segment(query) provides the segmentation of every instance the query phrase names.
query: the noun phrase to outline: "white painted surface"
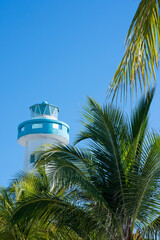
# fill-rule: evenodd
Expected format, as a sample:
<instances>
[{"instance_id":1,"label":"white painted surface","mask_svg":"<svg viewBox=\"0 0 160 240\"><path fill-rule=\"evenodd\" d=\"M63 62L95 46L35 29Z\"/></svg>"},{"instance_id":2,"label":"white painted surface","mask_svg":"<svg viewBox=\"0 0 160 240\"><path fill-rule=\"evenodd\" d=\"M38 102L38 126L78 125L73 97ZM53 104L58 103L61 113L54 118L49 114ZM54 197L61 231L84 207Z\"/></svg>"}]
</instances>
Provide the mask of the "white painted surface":
<instances>
[{"instance_id":1,"label":"white painted surface","mask_svg":"<svg viewBox=\"0 0 160 240\"><path fill-rule=\"evenodd\" d=\"M31 117L31 119L47 119L58 120L58 118L53 116L41 115L39 116Z\"/></svg>"},{"instance_id":2,"label":"white painted surface","mask_svg":"<svg viewBox=\"0 0 160 240\"><path fill-rule=\"evenodd\" d=\"M30 158L31 154L32 154L36 151L40 150L40 149L45 146L42 145L47 144L59 144L66 145L69 143L67 139L58 135L52 134L32 134L28 135L21 137L18 141L21 145L25 147L24 164L24 171L29 171L32 169L33 165L33 164L30 163ZM25 146L24 144L25 142Z\"/></svg>"},{"instance_id":3,"label":"white painted surface","mask_svg":"<svg viewBox=\"0 0 160 240\"><path fill-rule=\"evenodd\" d=\"M18 139L18 143L24 147L26 146L27 142L34 140L32 139L43 138L52 139L53 142L54 140L64 143L66 146L69 142L70 141L66 138L59 135L53 134L45 134L41 133L39 134L30 134L23 136Z\"/></svg>"}]
</instances>

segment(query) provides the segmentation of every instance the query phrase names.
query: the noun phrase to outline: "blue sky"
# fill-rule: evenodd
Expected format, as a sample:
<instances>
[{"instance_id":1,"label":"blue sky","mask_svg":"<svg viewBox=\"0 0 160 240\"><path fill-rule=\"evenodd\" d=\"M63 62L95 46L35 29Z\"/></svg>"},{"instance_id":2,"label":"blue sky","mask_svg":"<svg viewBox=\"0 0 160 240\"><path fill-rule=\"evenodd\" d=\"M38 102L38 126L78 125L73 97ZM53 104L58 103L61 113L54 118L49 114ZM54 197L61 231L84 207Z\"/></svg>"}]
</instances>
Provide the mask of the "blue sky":
<instances>
[{"instance_id":1,"label":"blue sky","mask_svg":"<svg viewBox=\"0 0 160 240\"><path fill-rule=\"evenodd\" d=\"M102 104L105 102L108 87L111 80L124 52L124 42L130 23L138 6L139 0L117 0L113 1L101 0L17 0L0 0L0 68L1 90L0 96L1 102L1 119L0 117L1 135L0 142L1 154L0 185L7 185L17 172L23 169L24 149L17 142L17 127L19 123L30 118L29 106L44 101L57 105L60 109L59 120L65 121L70 127L70 142L72 143L76 134L81 129L80 120L81 107L85 104L87 96L93 97ZM156 95L151 108L151 127L158 129L160 127L159 116L159 88L157 85ZM127 109L132 108L133 104L128 103Z\"/></svg>"}]
</instances>

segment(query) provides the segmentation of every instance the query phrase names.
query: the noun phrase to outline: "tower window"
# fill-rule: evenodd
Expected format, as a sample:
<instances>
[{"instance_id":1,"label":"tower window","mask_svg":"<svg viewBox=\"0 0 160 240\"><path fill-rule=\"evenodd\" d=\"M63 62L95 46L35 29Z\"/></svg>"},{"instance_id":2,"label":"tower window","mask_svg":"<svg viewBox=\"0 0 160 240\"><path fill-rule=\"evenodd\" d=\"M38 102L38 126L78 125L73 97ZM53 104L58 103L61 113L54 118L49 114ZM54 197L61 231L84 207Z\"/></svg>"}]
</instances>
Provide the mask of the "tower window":
<instances>
[{"instance_id":1,"label":"tower window","mask_svg":"<svg viewBox=\"0 0 160 240\"><path fill-rule=\"evenodd\" d=\"M32 130L33 129L43 128L43 124L33 124L32 126Z\"/></svg>"},{"instance_id":2,"label":"tower window","mask_svg":"<svg viewBox=\"0 0 160 240\"><path fill-rule=\"evenodd\" d=\"M31 154L30 157L30 163L34 163L35 161L35 154Z\"/></svg>"},{"instance_id":3,"label":"tower window","mask_svg":"<svg viewBox=\"0 0 160 240\"><path fill-rule=\"evenodd\" d=\"M22 133L24 131L24 127L21 127L20 130Z\"/></svg>"},{"instance_id":4,"label":"tower window","mask_svg":"<svg viewBox=\"0 0 160 240\"><path fill-rule=\"evenodd\" d=\"M53 123L53 128L58 129L62 130L60 129L62 129L62 125L61 124Z\"/></svg>"},{"instance_id":5,"label":"tower window","mask_svg":"<svg viewBox=\"0 0 160 240\"><path fill-rule=\"evenodd\" d=\"M58 129L59 128L59 124L55 123L53 123L53 128Z\"/></svg>"}]
</instances>

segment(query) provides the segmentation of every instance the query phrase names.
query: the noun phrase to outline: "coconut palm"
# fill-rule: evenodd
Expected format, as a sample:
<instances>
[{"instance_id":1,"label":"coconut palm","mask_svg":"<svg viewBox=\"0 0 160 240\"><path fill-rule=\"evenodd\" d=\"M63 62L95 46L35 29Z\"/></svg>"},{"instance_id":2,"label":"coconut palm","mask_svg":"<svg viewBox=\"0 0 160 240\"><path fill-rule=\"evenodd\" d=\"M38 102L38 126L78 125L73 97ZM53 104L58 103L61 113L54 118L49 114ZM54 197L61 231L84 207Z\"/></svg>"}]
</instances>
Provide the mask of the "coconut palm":
<instances>
[{"instance_id":1,"label":"coconut palm","mask_svg":"<svg viewBox=\"0 0 160 240\"><path fill-rule=\"evenodd\" d=\"M152 234L158 234L159 229L160 193L159 195L160 175L160 136L152 131L148 127L148 112L154 93L153 89L147 96L142 99L137 108L133 111L130 119L119 109L115 108L111 105L105 104L102 109L97 102L90 98L88 100L89 102L83 113L84 117L84 129L78 136L76 143L84 142L85 149L81 149L75 146L52 146L44 152L40 154L40 158L36 165L47 165L47 172L50 183L56 187L56 191L63 191L63 198L49 195L44 195L40 194L20 203L15 212L13 218L15 222L24 217L29 217L32 212L35 218L44 218L44 223L56 221L57 226L73 230L77 235L83 239L107 239L116 240L147 239L151 239Z\"/></svg>"},{"instance_id":2,"label":"coconut palm","mask_svg":"<svg viewBox=\"0 0 160 240\"><path fill-rule=\"evenodd\" d=\"M34 222L34 224L33 225L33 221L23 222L25 221L20 221L16 224L12 224L12 215L14 211L16 204L13 198L12 193L4 188L1 188L0 195L0 239L3 240L25 240L34 239L34 240L38 239L42 240L46 239L47 233L48 235L47 231L41 231L40 225L40 221Z\"/></svg>"},{"instance_id":3,"label":"coconut palm","mask_svg":"<svg viewBox=\"0 0 160 240\"><path fill-rule=\"evenodd\" d=\"M34 208L31 212L27 208L27 216L29 212L29 216L25 217L26 215L25 211L21 213L21 219L15 223L12 220L12 215L16 208L17 204L24 203L22 204L28 203L29 200L35 198L36 202L40 195L42 201L45 199L43 207L49 205L45 202L50 198L57 202L60 201L62 205L62 200L58 199L60 195L63 200L66 194L63 194L64 190L60 189L57 190L52 187L49 181L45 172L45 169L40 167L30 173L26 173L18 174L16 178L12 182L8 189L4 189L6 194L3 199L7 204L11 210L7 216L2 214L5 212L4 207L0 213L1 219L3 220L2 224L0 221L0 239L4 239L31 240L45 240L43 239L52 240L69 240L73 239L78 240L82 239L71 229L67 226L63 227L63 226L57 224L56 218L51 222L45 221L48 213L44 211L40 213L39 217L34 216L34 210L39 212L39 204L35 202ZM14 237L9 235L5 235L14 233ZM7 229L3 224L4 221L6 223ZM11 204L8 199L8 195L10 198ZM56 195L53 193L56 192Z\"/></svg>"},{"instance_id":4,"label":"coconut palm","mask_svg":"<svg viewBox=\"0 0 160 240\"><path fill-rule=\"evenodd\" d=\"M34 194L35 195L42 194L46 194L50 192L50 185L44 170L43 168L39 168L37 172L26 173L20 174L15 178L7 189L1 187L0 196L0 238L1 240L5 239L10 240L16 239L17 240L39 240L62 239L59 237L63 236L63 232L59 233L57 229L54 225L50 224L45 225L45 229L43 228L41 223L41 219L27 219L18 221L16 224L13 224L12 219L12 215L16 207L17 201L22 201L28 197Z\"/></svg>"},{"instance_id":5,"label":"coconut palm","mask_svg":"<svg viewBox=\"0 0 160 240\"><path fill-rule=\"evenodd\" d=\"M144 89L147 94L147 88L149 89L151 83L153 84L154 80L156 80L155 67L158 68L159 51L160 41L160 21L159 17L160 9L160 0L141 0L141 1L134 17L131 24L125 41L126 49L125 53L115 73L110 86L108 93L113 93L113 98L121 89L121 95L124 93L125 98L127 95L127 88L129 88L132 94L134 88L137 92L137 85L139 85L142 92Z\"/></svg>"},{"instance_id":6,"label":"coconut palm","mask_svg":"<svg viewBox=\"0 0 160 240\"><path fill-rule=\"evenodd\" d=\"M11 222L12 212L13 214L14 205L13 200L11 196L6 190L5 188L1 188L0 193L0 239L24 239L19 237L23 236L19 230L18 224L12 226Z\"/></svg>"}]
</instances>

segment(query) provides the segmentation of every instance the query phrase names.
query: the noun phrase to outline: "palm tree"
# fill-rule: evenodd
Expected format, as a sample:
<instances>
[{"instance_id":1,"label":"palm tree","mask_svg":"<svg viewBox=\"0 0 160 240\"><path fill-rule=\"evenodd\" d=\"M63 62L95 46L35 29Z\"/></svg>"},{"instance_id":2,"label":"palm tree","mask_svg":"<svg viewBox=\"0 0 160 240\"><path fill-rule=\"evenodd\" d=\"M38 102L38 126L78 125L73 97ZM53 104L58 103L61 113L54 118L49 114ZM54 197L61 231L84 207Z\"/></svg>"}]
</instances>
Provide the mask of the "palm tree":
<instances>
[{"instance_id":1,"label":"palm tree","mask_svg":"<svg viewBox=\"0 0 160 240\"><path fill-rule=\"evenodd\" d=\"M18 224L17 224L13 226L12 227L11 220L13 212L14 206L13 200L11 196L6 190L5 188L1 188L0 191L0 239L4 240L7 239L24 239L19 237L23 236L22 235L19 230Z\"/></svg>"},{"instance_id":2,"label":"palm tree","mask_svg":"<svg viewBox=\"0 0 160 240\"><path fill-rule=\"evenodd\" d=\"M137 92L137 85L138 81L142 93L143 89L147 94L147 88L150 89L150 82L153 86L153 81L156 80L155 67L158 68L159 53L160 41L160 21L159 17L160 9L160 0L141 0L141 1L128 31L125 43L126 45L126 50L124 55L115 73L110 86L108 93L113 93L113 99L120 89L122 95L127 96L127 88L129 88L132 96L134 88Z\"/></svg>"},{"instance_id":3,"label":"palm tree","mask_svg":"<svg viewBox=\"0 0 160 240\"><path fill-rule=\"evenodd\" d=\"M57 192L63 191L63 197L49 194L48 195L40 194L37 196L32 196L19 204L13 215L13 220L15 223L22 218L44 218L44 224L56 221L57 226L61 228L76 232L78 236L84 239L108 239L112 240L151 239L152 235L158 234L159 230L160 192L159 194L160 176L160 136L148 128L148 112L154 93L153 89L147 96L142 99L138 106L132 114L130 119L123 114L121 110L107 104L101 108L97 102L89 98L89 102L83 113L84 117L84 129L78 136L76 143L84 142L85 149L81 149L74 146L52 146L44 152L40 154L40 158L36 165L47 165L47 173L51 184L53 184Z\"/></svg>"},{"instance_id":4,"label":"palm tree","mask_svg":"<svg viewBox=\"0 0 160 240\"><path fill-rule=\"evenodd\" d=\"M35 195L42 194L50 192L50 185L44 170L43 168L39 168L37 172L26 173L20 174L15 178L7 189L1 187L0 194L0 239L3 240L14 240L12 239L19 240L39 240L62 239L57 237L64 235L62 233L60 234L54 225L49 224L43 228L41 223L41 219L35 219L33 220L29 219L21 220L15 224L13 224L12 219L12 215L16 207L17 201L22 201L28 197L34 194Z\"/></svg>"},{"instance_id":5,"label":"palm tree","mask_svg":"<svg viewBox=\"0 0 160 240\"><path fill-rule=\"evenodd\" d=\"M67 226L64 227L57 224L56 218L51 222L44 222L48 212L40 212L41 217L40 215L37 219L34 215L34 211L27 210L27 215L29 212L29 217L25 217L25 211L20 216L24 217L15 223L12 221L12 217L13 213L18 205L22 202L23 204L28 203L28 200L34 198L37 200L41 195L41 200L45 198L44 205L42 201L42 206L47 206L46 201L49 197L57 201L63 201L59 200L59 196L64 199L64 190L61 189L57 190L52 187L48 179L44 168L39 167L34 171L27 173L18 174L11 184L7 189L3 188L0 195L0 206L2 206L0 209L0 239L11 240L15 239L18 240L69 240L81 240L81 238L71 229ZM39 205L35 203L34 210L38 211ZM3 191L6 194L2 194ZM56 196L54 193L55 190Z\"/></svg>"}]
</instances>

